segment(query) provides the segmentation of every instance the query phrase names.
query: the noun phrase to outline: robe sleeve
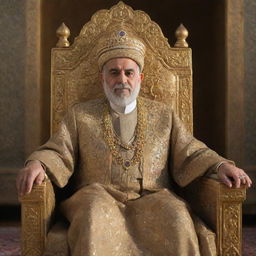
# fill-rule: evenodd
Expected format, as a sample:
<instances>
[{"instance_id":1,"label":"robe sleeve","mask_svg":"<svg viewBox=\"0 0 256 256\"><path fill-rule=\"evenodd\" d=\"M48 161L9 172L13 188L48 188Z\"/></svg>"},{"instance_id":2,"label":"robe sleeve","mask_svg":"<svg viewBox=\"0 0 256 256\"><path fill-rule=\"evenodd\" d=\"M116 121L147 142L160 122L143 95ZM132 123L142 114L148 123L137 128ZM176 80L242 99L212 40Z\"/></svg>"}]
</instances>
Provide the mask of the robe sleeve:
<instances>
[{"instance_id":1,"label":"robe sleeve","mask_svg":"<svg viewBox=\"0 0 256 256\"><path fill-rule=\"evenodd\" d=\"M172 128L170 144L171 152L170 161L172 166L171 167L173 177L176 183L183 187L187 185L191 182L198 177L203 175L212 167L220 162L225 161L229 162L230 161L220 156L214 151L210 149L202 142L193 137L187 130L181 120L173 113L172 120Z\"/></svg>"},{"instance_id":2,"label":"robe sleeve","mask_svg":"<svg viewBox=\"0 0 256 256\"><path fill-rule=\"evenodd\" d=\"M78 156L78 148L77 129L75 111L73 106L67 113L65 117L59 126L58 130L48 141L29 156L26 162L33 160L39 160L46 168L46 172L49 177L56 185L60 187L64 187L67 183L70 177L73 173Z\"/></svg>"}]
</instances>

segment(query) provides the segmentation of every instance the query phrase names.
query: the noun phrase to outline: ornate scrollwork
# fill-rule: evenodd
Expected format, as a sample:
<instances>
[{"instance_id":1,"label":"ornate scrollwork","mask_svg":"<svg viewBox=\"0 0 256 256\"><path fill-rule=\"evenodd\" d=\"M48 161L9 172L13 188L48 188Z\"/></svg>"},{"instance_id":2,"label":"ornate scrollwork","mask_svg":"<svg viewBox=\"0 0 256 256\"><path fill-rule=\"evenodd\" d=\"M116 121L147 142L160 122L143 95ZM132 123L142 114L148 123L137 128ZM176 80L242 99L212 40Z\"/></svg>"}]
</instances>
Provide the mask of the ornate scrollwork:
<instances>
[{"instance_id":1,"label":"ornate scrollwork","mask_svg":"<svg viewBox=\"0 0 256 256\"><path fill-rule=\"evenodd\" d=\"M75 40L73 45L68 48L61 48L53 49L52 56L52 114L52 130L55 131L67 108L74 103L99 97L102 93L98 76L98 68L96 58L96 48L95 43L106 30L121 23L133 28L134 32L143 40L147 48L145 60L145 79L143 83L141 92L142 96L169 104L176 111L180 106L182 109L179 113L190 130L192 126L192 97L191 50L188 48L171 48L158 25L150 19L148 15L142 11L135 11L130 7L120 2L109 10L101 10L95 13L87 24L84 25L79 35Z\"/></svg>"},{"instance_id":2,"label":"ornate scrollwork","mask_svg":"<svg viewBox=\"0 0 256 256\"><path fill-rule=\"evenodd\" d=\"M181 119L186 125L190 132L193 132L192 119L192 112L191 114L192 108L192 93L191 82L190 77L181 77L179 85L179 115Z\"/></svg>"},{"instance_id":3,"label":"ornate scrollwork","mask_svg":"<svg viewBox=\"0 0 256 256\"><path fill-rule=\"evenodd\" d=\"M141 95L144 97L159 101L165 103L169 105L177 112L178 91L179 87L178 86L178 80L177 73L173 70L169 70L162 65L162 59L156 59L153 54L146 59L144 72L145 74L145 78L142 85L141 91Z\"/></svg>"},{"instance_id":4,"label":"ornate scrollwork","mask_svg":"<svg viewBox=\"0 0 256 256\"><path fill-rule=\"evenodd\" d=\"M42 216L42 211L41 206L40 204L28 203L24 203L23 208L22 227L23 225L22 234L23 246L22 251L22 255L27 256L31 255L40 256L44 241L41 237L42 231L42 222L41 224Z\"/></svg>"},{"instance_id":5,"label":"ornate scrollwork","mask_svg":"<svg viewBox=\"0 0 256 256\"><path fill-rule=\"evenodd\" d=\"M232 203L234 204L225 203L227 204L223 204L223 245L222 249L223 251L223 255L235 255L240 256L241 254L241 246L240 242L241 230L240 207L240 206L241 205Z\"/></svg>"},{"instance_id":6,"label":"ornate scrollwork","mask_svg":"<svg viewBox=\"0 0 256 256\"><path fill-rule=\"evenodd\" d=\"M221 195L221 199L227 201L235 200L236 201L243 201L245 198L245 192L247 192L243 189L237 189L233 190L227 189L229 190L223 191L223 193Z\"/></svg>"},{"instance_id":7,"label":"ornate scrollwork","mask_svg":"<svg viewBox=\"0 0 256 256\"><path fill-rule=\"evenodd\" d=\"M36 201L40 201L38 200L43 201L44 199L44 195L45 191L44 193L45 187L42 185L37 185L39 186L34 186L32 192L29 194L23 196L19 199L23 202L25 202L25 204L31 202Z\"/></svg>"}]
</instances>

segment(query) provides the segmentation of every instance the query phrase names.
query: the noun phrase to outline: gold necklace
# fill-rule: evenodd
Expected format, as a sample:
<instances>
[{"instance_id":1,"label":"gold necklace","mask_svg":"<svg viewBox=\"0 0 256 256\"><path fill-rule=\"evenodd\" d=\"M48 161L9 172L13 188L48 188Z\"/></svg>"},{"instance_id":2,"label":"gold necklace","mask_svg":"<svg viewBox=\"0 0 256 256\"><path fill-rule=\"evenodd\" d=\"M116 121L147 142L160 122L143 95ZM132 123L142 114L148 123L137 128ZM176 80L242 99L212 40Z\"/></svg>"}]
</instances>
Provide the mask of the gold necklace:
<instances>
[{"instance_id":1,"label":"gold necklace","mask_svg":"<svg viewBox=\"0 0 256 256\"><path fill-rule=\"evenodd\" d=\"M103 118L103 122L104 138L108 145L112 155L116 162L120 165L126 170L140 162L142 157L144 142L145 120L145 111L143 103L138 99L138 108L137 106L138 111L137 124L135 130L135 137L133 141L130 145L121 142L120 138L116 136L113 130L112 119L111 120L110 106L107 100L104 105ZM120 146L128 150L133 150L135 155L130 159L124 159L116 147Z\"/></svg>"}]
</instances>

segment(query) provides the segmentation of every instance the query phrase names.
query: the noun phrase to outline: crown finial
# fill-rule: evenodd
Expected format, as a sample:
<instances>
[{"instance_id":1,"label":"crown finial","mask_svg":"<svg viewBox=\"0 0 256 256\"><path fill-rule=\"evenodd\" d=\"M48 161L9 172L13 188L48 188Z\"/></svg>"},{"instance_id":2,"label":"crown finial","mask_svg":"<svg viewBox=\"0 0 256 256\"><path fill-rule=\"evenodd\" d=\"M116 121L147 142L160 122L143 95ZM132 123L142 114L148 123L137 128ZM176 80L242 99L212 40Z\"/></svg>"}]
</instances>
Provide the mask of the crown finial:
<instances>
[{"instance_id":1,"label":"crown finial","mask_svg":"<svg viewBox=\"0 0 256 256\"><path fill-rule=\"evenodd\" d=\"M186 39L188 36L188 31L183 24L180 24L180 25L177 29L175 33L175 35L177 39L176 43L175 43L174 47L180 48L184 48L188 47L188 42L187 44Z\"/></svg>"},{"instance_id":2,"label":"crown finial","mask_svg":"<svg viewBox=\"0 0 256 256\"><path fill-rule=\"evenodd\" d=\"M59 28L58 28L56 32L57 36L59 39L56 45L56 46L60 48L69 47L70 45L69 40L68 42L68 38L70 35L70 31L68 27L67 27L63 22Z\"/></svg>"}]
</instances>

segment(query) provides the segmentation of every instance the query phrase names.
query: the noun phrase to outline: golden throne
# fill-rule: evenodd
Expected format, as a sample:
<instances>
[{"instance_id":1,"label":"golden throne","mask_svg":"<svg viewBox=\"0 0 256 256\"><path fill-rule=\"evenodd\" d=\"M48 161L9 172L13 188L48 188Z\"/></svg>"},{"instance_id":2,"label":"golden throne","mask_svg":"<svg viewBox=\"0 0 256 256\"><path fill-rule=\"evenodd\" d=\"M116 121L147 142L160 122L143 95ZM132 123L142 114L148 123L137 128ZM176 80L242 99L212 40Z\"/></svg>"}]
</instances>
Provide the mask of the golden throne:
<instances>
[{"instance_id":1,"label":"golden throne","mask_svg":"<svg viewBox=\"0 0 256 256\"><path fill-rule=\"evenodd\" d=\"M109 10L100 10L92 17L90 22L86 23L71 47L68 42L69 30L64 24L56 31L59 38L56 48L52 48L51 83L51 132L56 131L59 123L68 107L74 103L98 97L102 95L98 73L95 50L95 44L101 33L114 24L122 22L131 27L144 41L147 47L144 72L145 76L141 90L141 95L148 98L170 104L192 133L192 65L191 50L186 43L187 31L182 25L176 31L177 42L174 47L170 47L159 26L145 13L141 11L135 11L124 3L120 2ZM246 188L228 188L215 179L203 177L195 181L185 188L182 192L194 210L216 234L217 255L242 255L241 248L241 205L245 197ZM42 185L35 185L31 193L20 198L22 206L22 256L38 256L43 254L47 238L47 234L53 238L58 236L62 237L62 250L55 255L66 255L67 245L65 241L66 228L64 224L53 225L56 220L55 207L55 193L56 189L50 180L45 180Z\"/></svg>"}]
</instances>

